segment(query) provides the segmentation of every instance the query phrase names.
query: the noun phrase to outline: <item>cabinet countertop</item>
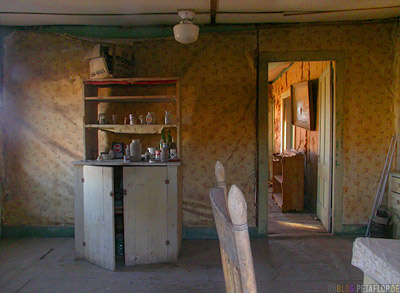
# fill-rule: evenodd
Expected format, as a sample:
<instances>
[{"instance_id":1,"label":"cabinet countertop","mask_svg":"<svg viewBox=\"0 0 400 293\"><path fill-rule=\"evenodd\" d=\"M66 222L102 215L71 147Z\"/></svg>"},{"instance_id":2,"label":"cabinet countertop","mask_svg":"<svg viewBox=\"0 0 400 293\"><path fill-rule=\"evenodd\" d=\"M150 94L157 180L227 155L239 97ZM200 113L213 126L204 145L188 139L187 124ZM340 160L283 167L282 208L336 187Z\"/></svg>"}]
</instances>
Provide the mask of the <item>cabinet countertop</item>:
<instances>
[{"instance_id":1,"label":"cabinet countertop","mask_svg":"<svg viewBox=\"0 0 400 293\"><path fill-rule=\"evenodd\" d=\"M74 165L81 165L102 166L178 166L182 165L180 161L176 162L167 162L163 163L159 162L152 163L146 162L125 162L121 159L114 159L112 160L104 160L100 161L94 160L87 160L75 161L71 163Z\"/></svg>"}]
</instances>

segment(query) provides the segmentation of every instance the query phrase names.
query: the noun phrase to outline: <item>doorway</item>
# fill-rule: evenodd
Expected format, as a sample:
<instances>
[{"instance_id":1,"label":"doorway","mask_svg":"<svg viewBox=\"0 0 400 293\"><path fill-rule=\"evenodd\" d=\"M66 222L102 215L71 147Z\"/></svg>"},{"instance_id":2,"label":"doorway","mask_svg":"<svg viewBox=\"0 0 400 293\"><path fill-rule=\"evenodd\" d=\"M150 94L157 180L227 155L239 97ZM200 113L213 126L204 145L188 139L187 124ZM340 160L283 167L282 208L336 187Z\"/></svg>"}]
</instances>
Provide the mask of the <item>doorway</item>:
<instances>
[{"instance_id":1,"label":"doorway","mask_svg":"<svg viewBox=\"0 0 400 293\"><path fill-rule=\"evenodd\" d=\"M341 232L341 215L342 211L341 202L342 171L341 144L341 124L337 123L342 111L342 103L344 64L342 54L338 52L318 52L260 53L259 73L258 134L258 231L266 233L276 231L276 222L280 221L289 233L295 231L320 232L324 231L336 233ZM295 213L282 213L282 208L277 200L272 196L271 187L273 176L273 166L272 159L274 153L282 153L288 149L294 149L304 157L304 209ZM318 94L314 94L315 102L323 95L330 97L329 102L319 101L315 105L315 130L292 125L291 119L295 119L292 114L291 108L294 104L291 100L291 84L312 80L317 83L314 90ZM283 70L272 80L268 78L268 74L273 68L286 62L287 68ZM274 93L271 88L272 81L277 82L278 91ZM281 216L280 220L274 221L274 213ZM287 74L290 70L294 70L297 65L297 73ZM299 218L299 216L308 216L307 220ZM279 99L279 105L275 103Z\"/></svg>"},{"instance_id":2,"label":"doorway","mask_svg":"<svg viewBox=\"0 0 400 293\"><path fill-rule=\"evenodd\" d=\"M333 88L332 78L335 65L332 61L294 61L292 62L273 62L268 64L269 97L273 106L272 112L273 118L272 130L273 136L270 148L273 152L269 154L269 171L268 215L269 234L318 233L330 232L331 224L331 160L332 114L331 116Z\"/></svg>"}]
</instances>

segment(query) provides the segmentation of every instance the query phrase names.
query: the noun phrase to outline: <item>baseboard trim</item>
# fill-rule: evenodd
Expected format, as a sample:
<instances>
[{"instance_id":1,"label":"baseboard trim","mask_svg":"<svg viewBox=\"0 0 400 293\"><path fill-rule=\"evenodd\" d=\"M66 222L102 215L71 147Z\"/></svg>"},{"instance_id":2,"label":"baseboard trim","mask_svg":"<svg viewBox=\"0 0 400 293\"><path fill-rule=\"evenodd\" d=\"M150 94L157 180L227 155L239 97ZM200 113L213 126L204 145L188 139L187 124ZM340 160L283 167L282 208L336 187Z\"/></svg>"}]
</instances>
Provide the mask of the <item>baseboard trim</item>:
<instances>
[{"instance_id":1,"label":"baseboard trim","mask_svg":"<svg viewBox=\"0 0 400 293\"><path fill-rule=\"evenodd\" d=\"M74 226L69 225L67 226L23 226L17 225L19 226L15 226L1 225L1 237L4 238L47 238L70 237L74 237Z\"/></svg>"},{"instance_id":2,"label":"baseboard trim","mask_svg":"<svg viewBox=\"0 0 400 293\"><path fill-rule=\"evenodd\" d=\"M1 225L1 238L46 238L69 237L74 237L74 226L15 226ZM212 227L183 227L183 239L218 239L216 228ZM364 236L366 231L366 225L342 225L342 233L335 233L335 235L358 236ZM250 238L260 238L265 237L268 235L258 233L258 227L249 227Z\"/></svg>"},{"instance_id":3,"label":"baseboard trim","mask_svg":"<svg viewBox=\"0 0 400 293\"><path fill-rule=\"evenodd\" d=\"M365 236L367 225L344 225L346 224L342 225L342 231L339 233L335 233L335 235L341 236L339 235L348 236Z\"/></svg>"},{"instance_id":4,"label":"baseboard trim","mask_svg":"<svg viewBox=\"0 0 400 293\"><path fill-rule=\"evenodd\" d=\"M183 227L183 239L189 240L212 239L218 239L216 228L212 227ZM257 227L249 227L249 232L250 238L259 238L266 237L266 235L264 234L260 234Z\"/></svg>"}]
</instances>

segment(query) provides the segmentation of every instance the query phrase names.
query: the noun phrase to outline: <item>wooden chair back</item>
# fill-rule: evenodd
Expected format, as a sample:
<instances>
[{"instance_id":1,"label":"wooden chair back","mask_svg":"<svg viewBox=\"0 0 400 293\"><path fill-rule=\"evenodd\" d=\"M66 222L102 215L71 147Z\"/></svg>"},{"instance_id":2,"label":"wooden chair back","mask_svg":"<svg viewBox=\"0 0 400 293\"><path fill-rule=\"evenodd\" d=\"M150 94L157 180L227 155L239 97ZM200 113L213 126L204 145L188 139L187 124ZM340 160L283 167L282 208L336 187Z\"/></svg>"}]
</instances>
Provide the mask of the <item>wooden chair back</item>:
<instances>
[{"instance_id":1,"label":"wooden chair back","mask_svg":"<svg viewBox=\"0 0 400 293\"><path fill-rule=\"evenodd\" d=\"M219 188L213 188L210 192L210 197L220 245L220 249L225 282L227 292L257 292L254 269L247 223L247 206L243 194L236 185L232 185L228 195L225 180L225 174L224 169L221 163L217 161L216 168L216 175Z\"/></svg>"}]
</instances>

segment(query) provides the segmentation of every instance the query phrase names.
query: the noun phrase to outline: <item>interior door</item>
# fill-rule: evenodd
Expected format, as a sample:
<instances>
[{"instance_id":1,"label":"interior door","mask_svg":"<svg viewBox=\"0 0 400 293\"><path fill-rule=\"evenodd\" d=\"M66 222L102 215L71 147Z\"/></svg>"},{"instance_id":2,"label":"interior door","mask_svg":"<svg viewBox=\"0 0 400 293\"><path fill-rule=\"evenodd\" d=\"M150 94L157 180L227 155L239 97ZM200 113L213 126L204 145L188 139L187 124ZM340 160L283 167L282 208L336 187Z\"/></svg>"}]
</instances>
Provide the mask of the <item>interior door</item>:
<instances>
[{"instance_id":1,"label":"interior door","mask_svg":"<svg viewBox=\"0 0 400 293\"><path fill-rule=\"evenodd\" d=\"M319 78L318 94L319 136L318 140L319 142L319 148L317 184L317 215L328 232L331 230L331 189L332 151L332 70L330 64L324 71Z\"/></svg>"},{"instance_id":2,"label":"interior door","mask_svg":"<svg viewBox=\"0 0 400 293\"><path fill-rule=\"evenodd\" d=\"M115 246L114 223L114 200L112 195L113 189L113 167L88 166L83 166L84 190L84 222L85 244L85 259L90 262L110 270L115 270Z\"/></svg>"},{"instance_id":3,"label":"interior door","mask_svg":"<svg viewBox=\"0 0 400 293\"><path fill-rule=\"evenodd\" d=\"M127 192L124 198L124 223L125 265L146 264L168 261L168 211L167 206L168 200L167 183L167 167L158 166L152 167L123 167L123 182L124 188Z\"/></svg>"}]
</instances>

